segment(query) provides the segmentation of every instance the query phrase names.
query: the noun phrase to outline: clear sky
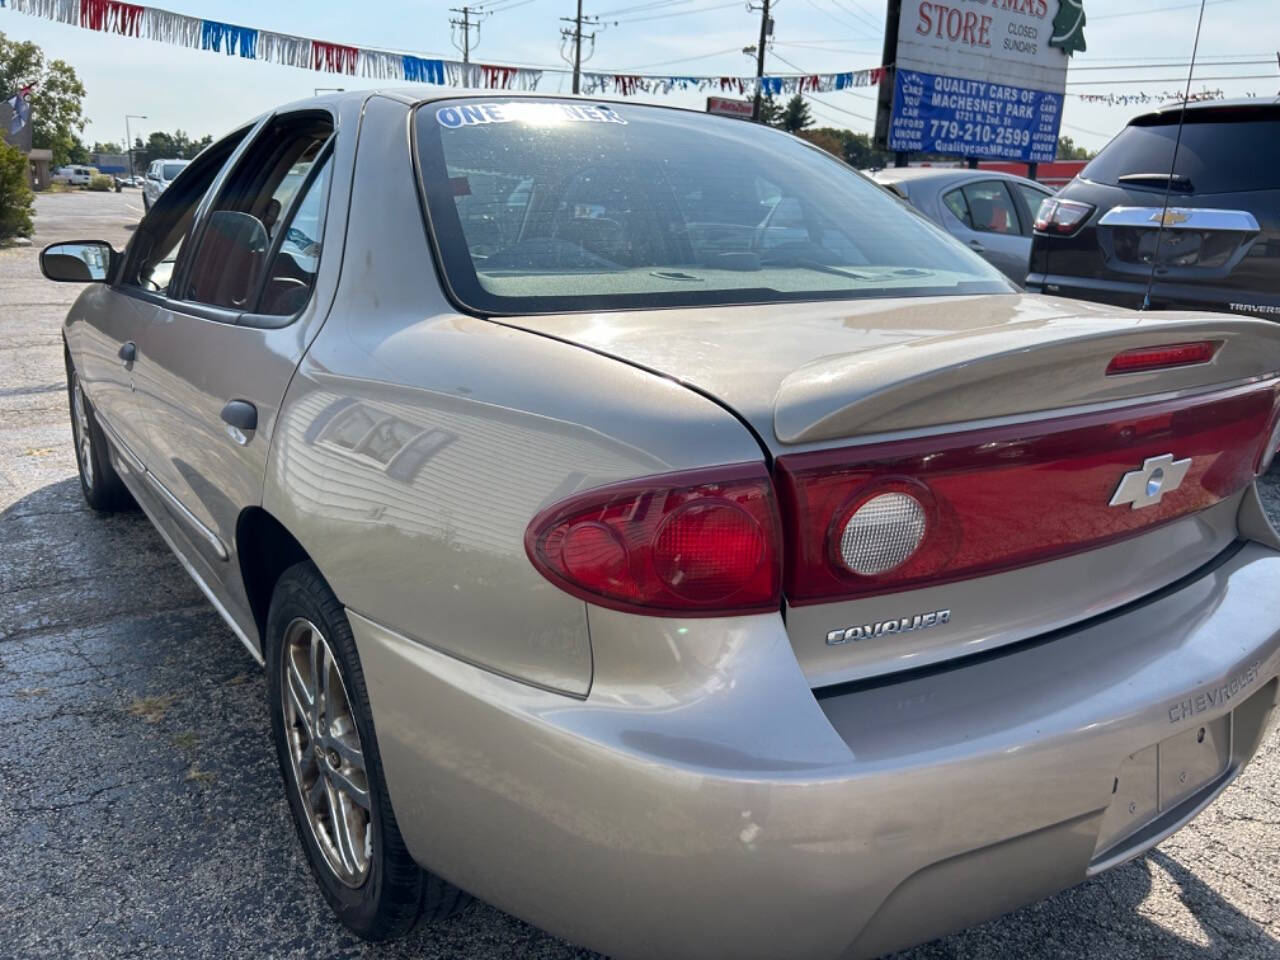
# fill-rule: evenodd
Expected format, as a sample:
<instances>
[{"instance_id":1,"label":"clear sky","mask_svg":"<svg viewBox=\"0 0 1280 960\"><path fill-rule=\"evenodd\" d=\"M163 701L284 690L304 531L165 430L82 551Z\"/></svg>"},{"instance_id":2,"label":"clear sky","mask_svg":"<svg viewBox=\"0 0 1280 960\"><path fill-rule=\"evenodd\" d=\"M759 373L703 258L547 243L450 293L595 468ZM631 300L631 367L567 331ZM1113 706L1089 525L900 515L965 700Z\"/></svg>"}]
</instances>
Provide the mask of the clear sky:
<instances>
[{"instance_id":1,"label":"clear sky","mask_svg":"<svg viewBox=\"0 0 1280 960\"><path fill-rule=\"evenodd\" d=\"M13 39L36 41L52 57L68 60L87 87L85 140L123 141L125 113L146 114L147 121L130 121L135 135L155 129L217 135L274 105L312 95L314 87L374 87L379 82L270 64L90 31L22 14L0 8L0 30ZM757 39L760 18L743 3L720 0L585 0L584 9L606 21L587 69L625 72L748 75L755 66L740 50ZM1183 89L1200 6L1187 0L1085 0L1087 52L1074 57L1067 91L1130 93ZM457 58L451 42L448 8L462 0L399 0L252 2L245 0L166 0L156 5L192 16L337 42ZM886 3L875 0L775 0L775 42L769 72L827 72L871 67L880 63ZM1280 93L1280 0L1207 0L1194 88L1222 89L1228 96ZM490 0L497 11L485 19L473 60L560 68L560 18L572 15L575 0ZM1086 104L1068 95L1061 133L1097 149L1141 106ZM824 94L810 105L819 123L870 132L875 109L871 90ZM702 106L705 95L686 93L658 99L685 106ZM547 75L539 90L570 90L568 76ZM1259 79L1218 79L1261 74Z\"/></svg>"}]
</instances>

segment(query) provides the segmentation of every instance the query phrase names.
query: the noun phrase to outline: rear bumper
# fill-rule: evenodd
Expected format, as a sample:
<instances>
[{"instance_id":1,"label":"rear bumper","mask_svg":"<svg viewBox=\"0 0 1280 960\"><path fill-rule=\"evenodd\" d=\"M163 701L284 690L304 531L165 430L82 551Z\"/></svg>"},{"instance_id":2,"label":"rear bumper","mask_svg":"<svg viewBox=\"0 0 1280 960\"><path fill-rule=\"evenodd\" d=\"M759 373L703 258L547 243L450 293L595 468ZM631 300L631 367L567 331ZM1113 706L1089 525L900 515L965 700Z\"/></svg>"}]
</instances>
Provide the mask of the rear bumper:
<instances>
[{"instance_id":1,"label":"rear bumper","mask_svg":"<svg viewBox=\"0 0 1280 960\"><path fill-rule=\"evenodd\" d=\"M590 697L579 701L502 678L416 644L352 613L394 809L411 852L425 865L488 901L576 942L622 957L867 957L934 937L1054 892L1145 850L1204 806L1255 753L1276 702L1280 645L1280 553L1251 542L1175 588L1067 635L905 678L883 680L815 695L806 685L778 615L681 622L590 610L596 673ZM1181 763L1191 772L1184 790L1148 776L1153 747L1165 743L1168 772ZM1194 744L1202 727L1221 747L1218 767Z\"/></svg>"}]
</instances>

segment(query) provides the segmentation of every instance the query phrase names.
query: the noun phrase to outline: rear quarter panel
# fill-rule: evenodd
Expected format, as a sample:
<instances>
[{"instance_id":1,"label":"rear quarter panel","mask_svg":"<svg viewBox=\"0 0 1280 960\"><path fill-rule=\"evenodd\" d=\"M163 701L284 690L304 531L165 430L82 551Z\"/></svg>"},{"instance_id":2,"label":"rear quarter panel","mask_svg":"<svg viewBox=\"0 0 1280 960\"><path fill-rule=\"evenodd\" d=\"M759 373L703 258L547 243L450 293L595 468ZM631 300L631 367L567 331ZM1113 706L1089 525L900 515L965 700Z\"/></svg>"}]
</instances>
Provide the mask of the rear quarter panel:
<instances>
[{"instance_id":1,"label":"rear quarter panel","mask_svg":"<svg viewBox=\"0 0 1280 960\"><path fill-rule=\"evenodd\" d=\"M294 533L347 607L405 636L496 672L579 697L591 688L592 660L585 604L547 582L530 564L523 547L524 530L539 509L578 490L638 476L762 458L748 430L722 408L676 383L556 339L457 314L440 289L419 208L408 146L409 110L399 102L374 97L367 106L358 154L342 276L331 316L309 350L285 398L266 481L263 504ZM379 691L370 690L377 711Z\"/></svg>"}]
</instances>

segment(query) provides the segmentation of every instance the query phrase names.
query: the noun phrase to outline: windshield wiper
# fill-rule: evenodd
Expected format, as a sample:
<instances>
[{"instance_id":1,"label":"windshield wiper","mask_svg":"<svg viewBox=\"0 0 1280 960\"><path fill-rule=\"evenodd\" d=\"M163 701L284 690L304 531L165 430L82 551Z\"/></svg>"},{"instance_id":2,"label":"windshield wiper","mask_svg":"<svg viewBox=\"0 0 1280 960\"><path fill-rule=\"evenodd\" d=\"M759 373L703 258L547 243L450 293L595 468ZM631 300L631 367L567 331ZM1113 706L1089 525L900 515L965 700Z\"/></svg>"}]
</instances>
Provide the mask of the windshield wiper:
<instances>
[{"instance_id":1,"label":"windshield wiper","mask_svg":"<svg viewBox=\"0 0 1280 960\"><path fill-rule=\"evenodd\" d=\"M860 274L816 261L808 258L792 256L788 257L771 257L760 261L761 267L776 266L802 268L829 275L833 275L855 280L863 281L875 279L875 278L864 274Z\"/></svg>"},{"instance_id":2,"label":"windshield wiper","mask_svg":"<svg viewBox=\"0 0 1280 960\"><path fill-rule=\"evenodd\" d=\"M1118 176L1117 181L1122 184L1150 183L1161 186L1168 184L1170 189L1189 193L1195 191L1190 177L1180 174L1158 173L1133 173Z\"/></svg>"}]
</instances>

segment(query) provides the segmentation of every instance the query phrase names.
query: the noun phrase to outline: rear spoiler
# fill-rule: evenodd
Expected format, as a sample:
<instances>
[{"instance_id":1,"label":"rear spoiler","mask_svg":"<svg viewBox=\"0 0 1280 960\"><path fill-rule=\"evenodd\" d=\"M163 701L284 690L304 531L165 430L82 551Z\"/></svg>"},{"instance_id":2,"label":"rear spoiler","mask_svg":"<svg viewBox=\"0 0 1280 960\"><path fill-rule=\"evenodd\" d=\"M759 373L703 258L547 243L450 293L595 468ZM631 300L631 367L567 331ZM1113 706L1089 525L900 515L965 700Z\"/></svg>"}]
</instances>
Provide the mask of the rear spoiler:
<instances>
[{"instance_id":1,"label":"rear spoiler","mask_svg":"<svg viewBox=\"0 0 1280 960\"><path fill-rule=\"evenodd\" d=\"M1222 316L1209 318L1150 313L1101 319L1069 317L1013 323L888 346L863 353L825 358L796 370L783 381L775 398L774 429L781 443L796 444L945 426L993 418L1055 414L1067 408L1135 400L1269 377L1280 371L1280 326L1270 321ZM1108 376L1110 360L1123 351L1204 340L1223 343L1209 363Z\"/></svg>"}]
</instances>

